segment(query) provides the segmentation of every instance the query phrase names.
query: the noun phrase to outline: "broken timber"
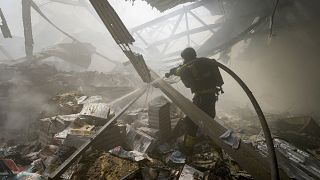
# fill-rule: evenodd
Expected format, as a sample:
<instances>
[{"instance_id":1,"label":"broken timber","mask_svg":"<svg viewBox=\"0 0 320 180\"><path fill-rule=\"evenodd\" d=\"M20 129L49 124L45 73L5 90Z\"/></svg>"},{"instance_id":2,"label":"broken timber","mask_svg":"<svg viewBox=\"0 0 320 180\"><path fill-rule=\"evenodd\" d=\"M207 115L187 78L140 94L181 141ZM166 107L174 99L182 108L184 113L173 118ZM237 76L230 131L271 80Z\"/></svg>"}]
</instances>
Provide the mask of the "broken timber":
<instances>
[{"instance_id":1,"label":"broken timber","mask_svg":"<svg viewBox=\"0 0 320 180\"><path fill-rule=\"evenodd\" d=\"M227 131L227 129L221 125L200 109L189 100L168 84L163 80L156 74L152 72L153 79L159 79L155 82L155 86L161 89L163 93L167 95L192 121L206 134L220 147L238 163L241 167L252 175L256 179L262 180L265 179L271 179L270 167L269 164L270 164L269 159L263 157L254 150L249 144L241 143L239 148L236 150L227 144L222 141L219 137ZM289 179L289 177L282 171L280 171L280 179Z\"/></svg>"},{"instance_id":2,"label":"broken timber","mask_svg":"<svg viewBox=\"0 0 320 180\"><path fill-rule=\"evenodd\" d=\"M147 85L143 87L134 91L135 92L130 93L130 96L134 96L134 98L125 106L110 120L102 127L100 128L98 132L94 135L87 141L78 149L62 164L52 173L50 174L49 179L54 179L52 180L60 179L60 176L77 160L81 155L83 153L98 139L102 137L101 136L108 127L110 125L119 118L120 118L123 113L137 100L144 94L148 86L149 85Z\"/></svg>"},{"instance_id":3,"label":"broken timber","mask_svg":"<svg viewBox=\"0 0 320 180\"><path fill-rule=\"evenodd\" d=\"M6 20L2 11L0 7L0 18L1 20L0 27L4 38L12 38L12 36L8 26Z\"/></svg>"},{"instance_id":4,"label":"broken timber","mask_svg":"<svg viewBox=\"0 0 320 180\"><path fill-rule=\"evenodd\" d=\"M118 15L112 7L107 0L90 0L91 3L94 8L104 24L116 42L124 53L128 58L132 64L143 81L149 83L151 82L151 77L150 72L146 64L142 55L134 52L131 49L129 45L133 43L135 41L131 34L130 33L121 20Z\"/></svg>"},{"instance_id":5,"label":"broken timber","mask_svg":"<svg viewBox=\"0 0 320 180\"><path fill-rule=\"evenodd\" d=\"M22 0L22 14L24 31L25 43L25 50L26 56L28 60L32 60L33 52L33 38L32 31L31 14L31 2L28 0Z\"/></svg>"}]
</instances>

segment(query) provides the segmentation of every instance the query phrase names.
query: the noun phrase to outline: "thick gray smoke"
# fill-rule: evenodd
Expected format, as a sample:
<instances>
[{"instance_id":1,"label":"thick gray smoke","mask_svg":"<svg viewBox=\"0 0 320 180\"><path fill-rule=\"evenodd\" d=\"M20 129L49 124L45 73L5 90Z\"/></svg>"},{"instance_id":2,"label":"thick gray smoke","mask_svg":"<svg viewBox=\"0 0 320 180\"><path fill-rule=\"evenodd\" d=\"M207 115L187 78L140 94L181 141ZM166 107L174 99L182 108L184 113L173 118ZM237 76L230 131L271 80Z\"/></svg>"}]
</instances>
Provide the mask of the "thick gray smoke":
<instances>
[{"instance_id":1,"label":"thick gray smoke","mask_svg":"<svg viewBox=\"0 0 320 180\"><path fill-rule=\"evenodd\" d=\"M49 105L49 98L41 92L37 91L36 89L32 87L32 84L30 80L18 74L16 74L11 81L11 86L8 91L7 103L5 107L6 109L6 120L4 123L4 127L7 129L13 129L17 130L25 128L31 123L38 120L41 116L41 113L46 112L47 114L53 112L54 108L52 105Z\"/></svg>"},{"instance_id":2,"label":"thick gray smoke","mask_svg":"<svg viewBox=\"0 0 320 180\"><path fill-rule=\"evenodd\" d=\"M320 38L319 34L320 26L318 22L319 12L315 7L320 7L319 2L315 2L283 1L279 6L275 16L274 31L271 41L268 37L269 31L267 24L254 35L245 40L240 42L232 48L230 66L233 69L245 80L254 93L264 109L269 112L314 115L319 116L320 96L320 74L318 69L320 66L319 56L320 58ZM225 98L243 105L248 103L241 89L232 82L228 80L226 85L227 93Z\"/></svg>"},{"instance_id":3,"label":"thick gray smoke","mask_svg":"<svg viewBox=\"0 0 320 180\"><path fill-rule=\"evenodd\" d=\"M320 96L320 75L318 69L320 63L319 59L320 53L320 38L318 34L320 27L318 18L320 14L318 10L320 6L319 2L315 0L308 1L288 0L282 0L275 15L274 30L274 36L268 41L269 25L267 21L252 34L231 48L229 63L231 69L235 70L248 85L261 104L263 110L267 112L315 115L319 116ZM110 35L89 4L77 7L57 3L41 4L45 1L36 1L45 14L60 27L83 42L88 42L92 44L103 54L116 61L123 62L127 60L119 49ZM42 111L50 111L51 108L47 101L48 97L39 90L32 89L28 84L29 79L23 76L15 75L15 83L9 90L7 102L2 101L0 104L7 104L6 109L0 110L8 112L8 121L5 125L9 128L19 128L24 126L25 119L37 119ZM15 59L24 55L24 44L21 11L21 1L1 1L0 5L6 16L14 37L13 39L1 39L1 44ZM35 52L59 43L70 43L71 41L41 18L38 14L32 10ZM231 109L237 107L245 107L250 103L240 88L228 75L224 74L225 83L224 88L226 93L219 98L218 107L225 109ZM129 29L163 14L156 12L144 20L139 19L138 23L130 18L135 8L141 10L148 5L140 6L137 2L133 8L130 4L123 7L121 1L110 1ZM252 4L250 0L234 3L230 1L223 1L225 5L226 19L230 21L237 15L236 10L246 12L244 3ZM113 69L114 65L94 55L90 70L109 71ZM262 8L249 5L248 13L257 11L259 13ZM243 8L234 8L236 11L228 11L228 7L238 3ZM137 10L133 17L148 17ZM180 82L178 89L189 96L188 90L183 89ZM184 46L176 45L172 48L183 50ZM237 27L232 27L230 31L238 31ZM240 22L229 22L237 26ZM148 9L150 15L152 10ZM208 18L199 16L204 19ZM147 61L148 65L152 64ZM216 5L213 9L217 9Z\"/></svg>"}]
</instances>

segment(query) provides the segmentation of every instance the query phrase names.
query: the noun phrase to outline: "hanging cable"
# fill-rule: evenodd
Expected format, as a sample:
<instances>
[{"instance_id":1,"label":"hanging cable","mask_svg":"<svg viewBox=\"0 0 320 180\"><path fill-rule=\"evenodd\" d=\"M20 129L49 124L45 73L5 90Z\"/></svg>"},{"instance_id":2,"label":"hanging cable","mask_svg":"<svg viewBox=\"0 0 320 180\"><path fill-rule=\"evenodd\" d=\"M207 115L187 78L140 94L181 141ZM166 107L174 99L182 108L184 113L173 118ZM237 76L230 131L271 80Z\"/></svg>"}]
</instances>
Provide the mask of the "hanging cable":
<instances>
[{"instance_id":1,"label":"hanging cable","mask_svg":"<svg viewBox=\"0 0 320 180\"><path fill-rule=\"evenodd\" d=\"M269 37L270 39L273 35L274 20L275 15L279 2L279 0L274 0L275 2L274 8L270 19L270 30Z\"/></svg>"}]
</instances>

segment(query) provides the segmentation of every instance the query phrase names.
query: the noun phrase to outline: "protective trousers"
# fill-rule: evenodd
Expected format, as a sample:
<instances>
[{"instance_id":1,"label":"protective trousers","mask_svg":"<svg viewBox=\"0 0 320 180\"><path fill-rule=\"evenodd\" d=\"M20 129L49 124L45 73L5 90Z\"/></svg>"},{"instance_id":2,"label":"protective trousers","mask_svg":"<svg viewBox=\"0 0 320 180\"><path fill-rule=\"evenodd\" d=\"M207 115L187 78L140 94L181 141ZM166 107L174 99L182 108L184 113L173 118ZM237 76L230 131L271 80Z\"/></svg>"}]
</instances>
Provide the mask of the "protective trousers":
<instances>
[{"instance_id":1,"label":"protective trousers","mask_svg":"<svg viewBox=\"0 0 320 180\"><path fill-rule=\"evenodd\" d=\"M212 92L212 93L195 94L193 98L193 103L198 107L205 112L210 116L213 118L214 118L216 114L215 109L216 97L216 93ZM192 137L195 137L198 129L197 125L188 117L186 117L185 120L186 134Z\"/></svg>"}]
</instances>

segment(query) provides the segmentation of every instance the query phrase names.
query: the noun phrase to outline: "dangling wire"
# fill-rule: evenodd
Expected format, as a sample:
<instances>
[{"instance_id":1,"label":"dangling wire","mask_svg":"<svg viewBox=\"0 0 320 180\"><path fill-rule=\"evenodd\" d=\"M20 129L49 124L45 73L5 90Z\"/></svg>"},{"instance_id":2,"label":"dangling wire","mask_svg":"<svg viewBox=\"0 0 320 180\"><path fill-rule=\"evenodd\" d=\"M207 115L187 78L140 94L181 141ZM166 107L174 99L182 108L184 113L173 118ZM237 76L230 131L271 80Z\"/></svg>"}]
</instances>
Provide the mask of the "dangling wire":
<instances>
[{"instance_id":1,"label":"dangling wire","mask_svg":"<svg viewBox=\"0 0 320 180\"><path fill-rule=\"evenodd\" d=\"M269 37L270 39L273 35L273 31L274 21L275 14L279 3L279 0L273 0L275 1L274 6L274 7L270 20L270 30Z\"/></svg>"}]
</instances>

